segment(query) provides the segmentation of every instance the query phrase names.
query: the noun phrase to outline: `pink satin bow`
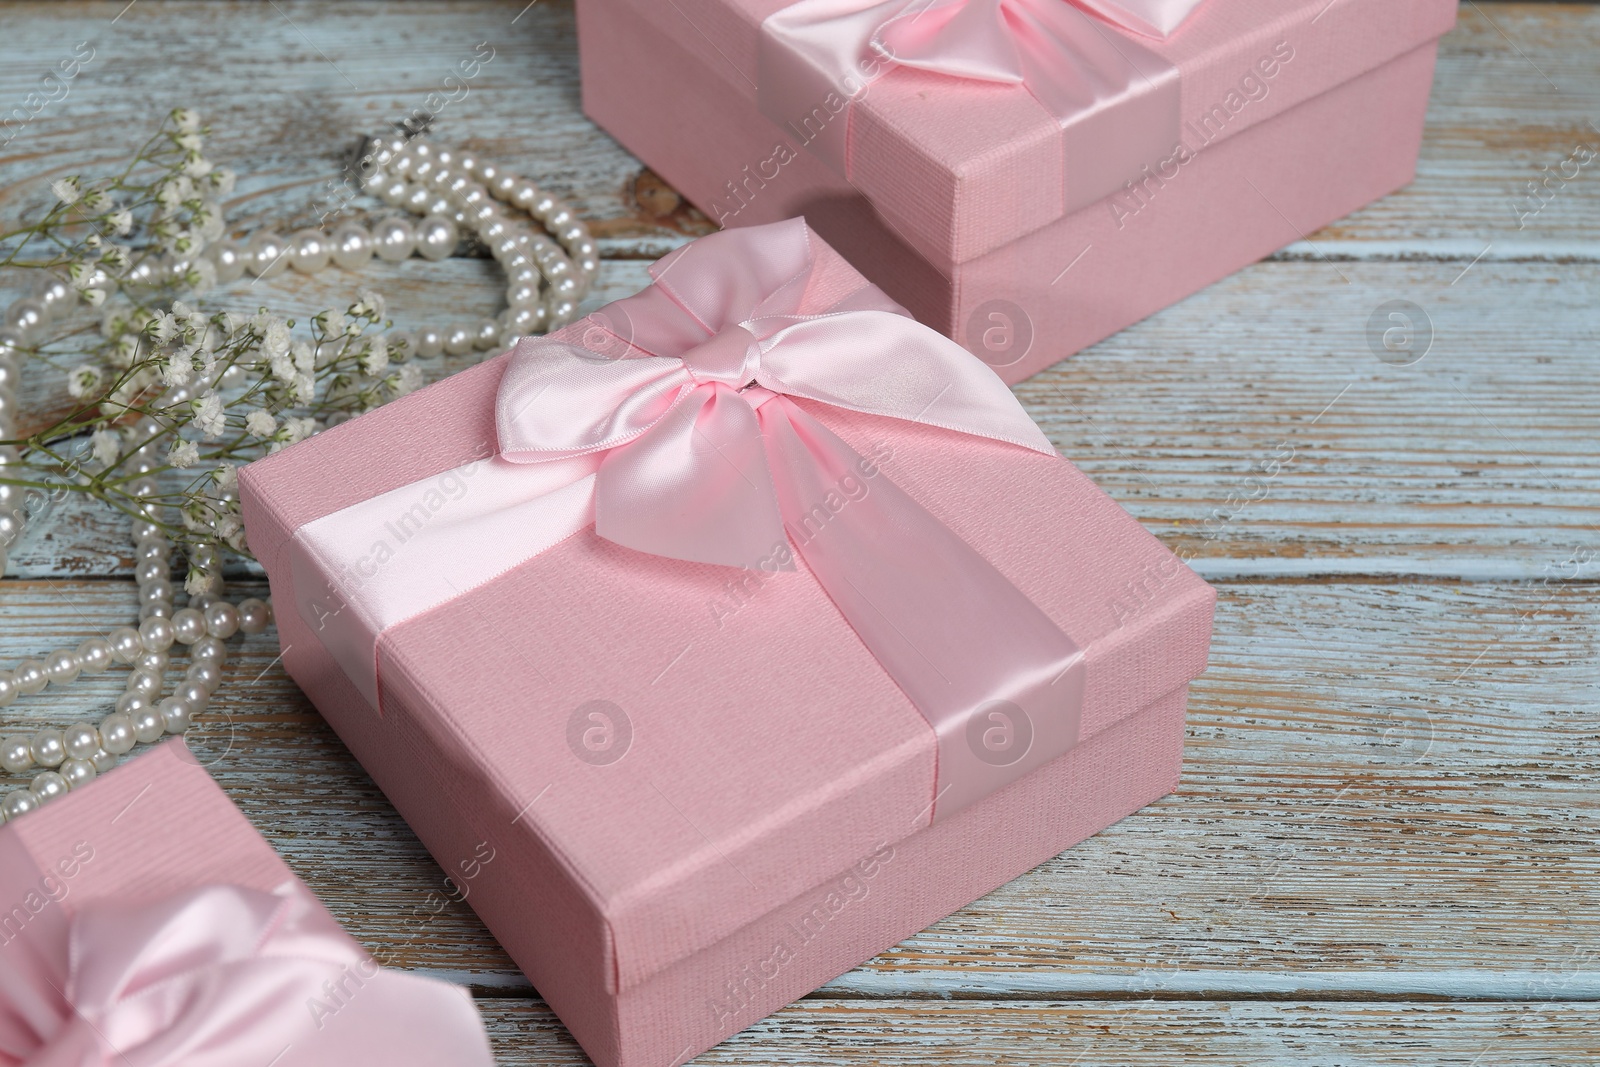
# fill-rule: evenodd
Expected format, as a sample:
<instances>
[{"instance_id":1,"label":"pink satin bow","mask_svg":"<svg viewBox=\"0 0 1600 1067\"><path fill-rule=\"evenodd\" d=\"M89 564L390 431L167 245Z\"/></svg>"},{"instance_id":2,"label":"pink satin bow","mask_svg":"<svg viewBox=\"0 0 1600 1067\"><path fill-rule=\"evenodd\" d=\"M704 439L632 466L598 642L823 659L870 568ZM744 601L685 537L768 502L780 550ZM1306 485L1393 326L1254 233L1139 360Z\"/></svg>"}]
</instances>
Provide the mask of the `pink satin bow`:
<instances>
[{"instance_id":1,"label":"pink satin bow","mask_svg":"<svg viewBox=\"0 0 1600 1067\"><path fill-rule=\"evenodd\" d=\"M937 799L929 817L941 819L1070 748L1077 741L1083 651L994 566L802 406L808 402L936 426L1054 456L1053 448L995 373L944 336L917 323L870 284L847 292L818 292L811 232L798 220L718 232L679 249L650 268L656 284L589 317L575 342L572 334L520 341L502 378L497 403L498 456L444 475L474 488L421 524L382 566L368 566L376 535L415 506L436 480L405 485L307 524L295 532L290 554L299 613L356 685L379 710L383 634L390 628L481 586L591 524L599 536L660 557L774 572L805 568L938 736ZM973 723L996 715L1026 731L1027 741L1001 759L974 740ZM823 314L799 314L803 299Z\"/></svg>"},{"instance_id":2,"label":"pink satin bow","mask_svg":"<svg viewBox=\"0 0 1600 1067\"><path fill-rule=\"evenodd\" d=\"M849 107L879 78L898 65L959 78L1024 87L1060 126L1065 156L1064 211L1095 201L1171 151L1177 139L1179 115L1177 69L1140 42L1140 38L1165 39L1189 17L1201 0L801 0L771 14L762 25L758 95L762 111L847 177L854 172L849 133Z\"/></svg>"},{"instance_id":3,"label":"pink satin bow","mask_svg":"<svg viewBox=\"0 0 1600 1067\"><path fill-rule=\"evenodd\" d=\"M68 923L48 923L0 949L0 1067L268 1067L339 1067L380 1062L388 1067L434 1067L442 1063L490 1066L493 1062L480 1020L466 992L445 983L376 967L298 882L271 894L227 885L192 890L133 909L102 902L87 906Z\"/></svg>"}]
</instances>

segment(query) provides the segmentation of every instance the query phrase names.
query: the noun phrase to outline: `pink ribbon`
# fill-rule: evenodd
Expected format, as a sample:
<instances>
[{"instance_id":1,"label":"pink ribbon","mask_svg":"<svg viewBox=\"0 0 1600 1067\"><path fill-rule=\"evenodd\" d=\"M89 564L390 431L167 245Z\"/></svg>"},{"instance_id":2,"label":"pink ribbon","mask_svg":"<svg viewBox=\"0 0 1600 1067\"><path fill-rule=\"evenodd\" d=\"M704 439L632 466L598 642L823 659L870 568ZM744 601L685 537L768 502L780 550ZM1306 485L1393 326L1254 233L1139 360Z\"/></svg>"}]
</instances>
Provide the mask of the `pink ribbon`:
<instances>
[{"instance_id":1,"label":"pink ribbon","mask_svg":"<svg viewBox=\"0 0 1600 1067\"><path fill-rule=\"evenodd\" d=\"M1146 165L1168 156L1179 137L1179 74L1173 65L1140 42L1140 37L1166 39L1203 0L896 0L798 0L763 21L759 55L758 102L763 112L848 178L855 172L850 133L851 107L877 79L900 66L989 83L1013 85L1029 93L1060 127L1064 162L1063 211L1070 212L1108 195Z\"/></svg>"},{"instance_id":2,"label":"pink ribbon","mask_svg":"<svg viewBox=\"0 0 1600 1067\"><path fill-rule=\"evenodd\" d=\"M244 1063L278 1067L343 1067L374 1062L397 1067L434 1067L442 1063L493 1066L481 1020L465 991L446 983L376 967L299 883L288 883L272 894L231 886L205 887L136 907L96 902L65 920L61 904L49 904L25 935L0 947L0 1067L237 1067Z\"/></svg>"},{"instance_id":3,"label":"pink ribbon","mask_svg":"<svg viewBox=\"0 0 1600 1067\"><path fill-rule=\"evenodd\" d=\"M469 591L593 523L597 535L640 551L681 560L778 572L806 566L877 660L928 720L939 740L937 817L958 810L1071 747L1077 740L1083 652L998 570L804 409L805 401L932 425L1052 455L1054 450L996 374L947 338L917 323L872 285L839 295L824 314L796 313L814 278L810 232L802 220L719 232L678 250L650 268L656 284L593 315L579 345L561 339L523 339L511 357L496 401L499 454L459 470L474 488L407 538L400 556L382 568L360 564L376 533L428 490L434 478L386 493L300 527L290 545L300 612L376 708L383 632L396 624ZM984 747L1010 730L1026 731L1026 745Z\"/></svg>"}]
</instances>

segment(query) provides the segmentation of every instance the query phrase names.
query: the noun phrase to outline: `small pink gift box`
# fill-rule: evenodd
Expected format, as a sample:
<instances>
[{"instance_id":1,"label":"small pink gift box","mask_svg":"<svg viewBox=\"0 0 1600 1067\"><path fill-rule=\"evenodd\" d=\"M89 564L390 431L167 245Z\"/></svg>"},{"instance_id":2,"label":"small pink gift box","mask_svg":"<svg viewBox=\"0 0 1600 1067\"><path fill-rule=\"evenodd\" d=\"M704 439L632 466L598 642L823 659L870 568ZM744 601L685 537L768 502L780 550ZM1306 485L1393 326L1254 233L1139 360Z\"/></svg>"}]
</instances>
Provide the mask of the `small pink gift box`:
<instances>
[{"instance_id":1,"label":"small pink gift box","mask_svg":"<svg viewBox=\"0 0 1600 1067\"><path fill-rule=\"evenodd\" d=\"M1016 382L1407 183L1414 175L1438 38L1454 24L1455 0L805 0L578 0L584 111L716 221L731 228L799 215L894 299Z\"/></svg>"},{"instance_id":2,"label":"small pink gift box","mask_svg":"<svg viewBox=\"0 0 1600 1067\"><path fill-rule=\"evenodd\" d=\"M1205 669L1214 592L1050 447L996 376L942 336L915 323L798 222L721 232L654 265L655 285L580 322L246 467L240 474L246 530L272 582L286 666L437 858L450 871L487 841L498 858L475 879L469 901L598 1064L667 1067L714 1044L1174 788L1180 771L1187 683ZM946 708L974 669L1009 699Z\"/></svg>"},{"instance_id":3,"label":"small pink gift box","mask_svg":"<svg viewBox=\"0 0 1600 1067\"><path fill-rule=\"evenodd\" d=\"M421 1067L442 1063L492 1065L487 1039L469 994L458 987L381 967L350 938L244 818L179 739L173 739L0 829L0 1067L53 1064L105 1067L181 1067L188 1064L271 1063L278 1067L341 1067L362 1062Z\"/></svg>"}]
</instances>

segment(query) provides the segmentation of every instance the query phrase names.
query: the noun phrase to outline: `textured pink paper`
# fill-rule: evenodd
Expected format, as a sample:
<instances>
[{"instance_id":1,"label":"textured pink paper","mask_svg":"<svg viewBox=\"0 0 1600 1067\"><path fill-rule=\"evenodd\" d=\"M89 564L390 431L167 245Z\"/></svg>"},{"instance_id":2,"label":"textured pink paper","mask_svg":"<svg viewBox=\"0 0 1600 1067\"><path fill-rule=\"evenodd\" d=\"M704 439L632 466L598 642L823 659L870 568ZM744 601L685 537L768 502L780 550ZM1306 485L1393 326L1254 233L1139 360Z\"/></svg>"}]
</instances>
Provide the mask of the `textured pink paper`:
<instances>
[{"instance_id":1,"label":"textured pink paper","mask_svg":"<svg viewBox=\"0 0 1600 1067\"><path fill-rule=\"evenodd\" d=\"M1004 300L1032 320L1032 350L985 354L1008 381L1017 381L1408 182L1413 173L1432 73L1433 41L1451 25L1456 5L1448 0L1402 4L1349 0L1336 4L1266 0L1211 0L1162 48L1184 73L1184 122L1201 123L1280 42L1290 45L1295 57L1264 82L1267 94L1230 116L1217 139L1166 183L1151 182L1145 207L1124 196L1137 213L1114 216L1110 199L1052 221L1050 164L1044 136L1013 124L992 86L953 87L935 75L898 74L870 92L871 112L894 116L887 130L870 118L857 131L862 163L857 190L804 150L778 166L767 165L783 135L753 104L756 26L775 1L685 0L675 5L640 5L631 0L581 0L579 11L586 112L712 216L733 206L727 225L750 225L801 214L858 268L924 321L976 349L966 334L985 304ZM992 150L961 162L950 158L952 127L995 136Z\"/></svg>"},{"instance_id":2,"label":"textured pink paper","mask_svg":"<svg viewBox=\"0 0 1600 1067\"><path fill-rule=\"evenodd\" d=\"M285 663L446 868L483 840L493 844L506 866L470 900L599 1062L616 1062L607 1048L643 1039L617 1015L618 999L810 891L881 845L903 840L926 821L934 772L932 733L804 571L765 582L720 619L712 606L739 572L646 556L582 533L484 588L392 631L396 666L383 677L387 715L374 714L292 611L278 616ZM1090 739L1183 687L1204 668L1214 593L1067 462L931 428L811 406L810 412L863 453L887 445L886 473L993 563L1088 652L1083 734ZM493 441L493 401L504 359L485 364L246 468L241 477L247 530L281 604L295 602L282 551L293 528L354 501L459 465ZM566 745L568 721L581 704L598 698L619 704L633 721L632 749L611 766L585 764ZM997 841L995 861L978 852L967 861L995 885L1021 872ZM1155 603L1120 628L1113 603L1154 580ZM1141 763L1134 780L1147 800L1170 785L1172 768ZM825 251L826 272L851 272L838 255ZM1094 807L1099 827L1126 811Z\"/></svg>"}]
</instances>

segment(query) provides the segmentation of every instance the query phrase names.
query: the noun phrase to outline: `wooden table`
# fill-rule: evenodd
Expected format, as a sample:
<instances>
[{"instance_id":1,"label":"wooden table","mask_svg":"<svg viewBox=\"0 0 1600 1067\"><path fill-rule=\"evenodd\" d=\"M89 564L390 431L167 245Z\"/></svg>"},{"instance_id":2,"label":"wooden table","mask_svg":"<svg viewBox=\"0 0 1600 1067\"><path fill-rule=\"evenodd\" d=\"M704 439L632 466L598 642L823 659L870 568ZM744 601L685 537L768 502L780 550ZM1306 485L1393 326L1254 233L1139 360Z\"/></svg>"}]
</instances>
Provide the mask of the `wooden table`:
<instances>
[{"instance_id":1,"label":"wooden table","mask_svg":"<svg viewBox=\"0 0 1600 1067\"><path fill-rule=\"evenodd\" d=\"M1600 10L1575 5L1468 3L1444 45L1416 184L1017 387L1019 395L1065 453L1220 588L1212 668L1193 688L1186 772L1178 793L1059 857L701 1057L702 1063L1241 1064L1575 1064L1600 1060L1600 665L1596 645L1600 494L1600 172L1588 169L1519 229L1516 188L1600 133ZM0 216L39 202L46 179L111 166L173 105L197 106L216 129L209 153L242 173L231 216L239 227L303 217L354 138L413 109L480 40L496 57L440 117L440 140L465 143L573 197L604 239L608 259L597 303L640 287L646 263L706 224L580 115L571 3L115 3L10 4L0 10L0 107L8 108L81 39L96 53L67 96L32 119L0 156ZM466 907L426 910L444 875L282 672L272 634L246 642L197 741L228 793L353 932L384 960L471 985L505 1064L581 1063L583 1055ZM125 529L99 509L63 504L26 535L0 593L0 662L75 643L134 614ZM481 260L374 270L401 321L420 321L457 305L493 310L499 287ZM1431 352L1411 367L1379 362L1364 339L1370 311L1394 297L1422 305L1435 331ZM100 716L120 682L109 677L56 700L24 700L5 710L5 726ZM229 299L311 311L351 292L350 278L331 271L310 280L289 276ZM41 414L63 403L60 382L36 374L25 399ZM1294 458L1262 485L1245 479L1285 446Z\"/></svg>"}]
</instances>

